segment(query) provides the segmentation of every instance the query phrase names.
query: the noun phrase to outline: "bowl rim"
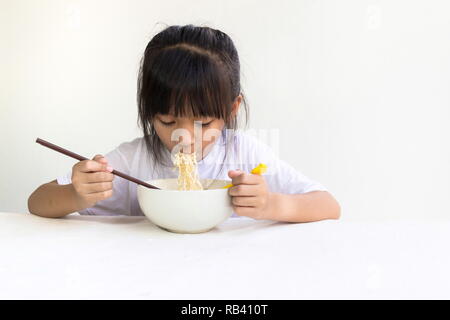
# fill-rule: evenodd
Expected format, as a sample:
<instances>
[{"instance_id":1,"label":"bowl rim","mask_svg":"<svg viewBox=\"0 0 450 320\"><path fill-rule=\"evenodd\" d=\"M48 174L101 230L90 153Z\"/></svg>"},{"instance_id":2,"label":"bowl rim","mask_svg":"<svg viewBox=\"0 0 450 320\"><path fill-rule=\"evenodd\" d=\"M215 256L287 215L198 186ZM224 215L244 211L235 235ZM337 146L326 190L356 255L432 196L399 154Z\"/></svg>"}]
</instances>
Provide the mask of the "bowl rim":
<instances>
[{"instance_id":1,"label":"bowl rim","mask_svg":"<svg viewBox=\"0 0 450 320\"><path fill-rule=\"evenodd\" d=\"M166 192L180 192L184 193L197 192L224 192L225 190L227 193L229 188L224 189L224 188L211 189L195 190L181 190L161 189L154 189L146 187L142 185L138 184L137 186L138 188L142 188L157 192L165 191ZM147 183L152 184L152 181L161 180L177 180L177 178L164 178L160 179L156 179L142 180ZM205 179L199 179L202 180L212 180L223 181L231 183L232 180L218 179L211 179L207 178Z\"/></svg>"}]
</instances>

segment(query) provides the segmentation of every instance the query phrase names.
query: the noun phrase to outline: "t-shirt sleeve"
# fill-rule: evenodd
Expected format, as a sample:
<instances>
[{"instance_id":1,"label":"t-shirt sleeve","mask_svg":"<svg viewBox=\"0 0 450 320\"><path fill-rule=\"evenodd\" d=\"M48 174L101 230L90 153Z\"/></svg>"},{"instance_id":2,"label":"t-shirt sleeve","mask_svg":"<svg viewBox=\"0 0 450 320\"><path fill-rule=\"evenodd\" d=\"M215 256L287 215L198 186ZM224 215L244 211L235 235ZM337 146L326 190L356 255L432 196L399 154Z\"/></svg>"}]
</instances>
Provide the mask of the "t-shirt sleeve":
<instances>
[{"instance_id":1,"label":"t-shirt sleeve","mask_svg":"<svg viewBox=\"0 0 450 320\"><path fill-rule=\"evenodd\" d=\"M244 141L241 146L241 152L248 152L248 164L247 171L249 172L260 163L263 163L267 165L267 170L264 174L265 179L271 192L275 192L287 194L296 194L305 193L313 191L328 191L322 184L308 177L285 161L280 159L273 149L266 144L252 136L249 136L242 138Z\"/></svg>"},{"instance_id":2,"label":"t-shirt sleeve","mask_svg":"<svg viewBox=\"0 0 450 320\"><path fill-rule=\"evenodd\" d=\"M113 181L113 195L107 199L99 201L92 207L79 211L80 214L85 215L129 215L130 208L129 187L129 181L120 177L115 174ZM120 150L123 145L121 145L104 155L110 166L114 169L122 172L126 174L129 174L128 160ZM56 179L59 185L63 185L72 183L71 176L72 178L72 169L70 171Z\"/></svg>"}]
</instances>

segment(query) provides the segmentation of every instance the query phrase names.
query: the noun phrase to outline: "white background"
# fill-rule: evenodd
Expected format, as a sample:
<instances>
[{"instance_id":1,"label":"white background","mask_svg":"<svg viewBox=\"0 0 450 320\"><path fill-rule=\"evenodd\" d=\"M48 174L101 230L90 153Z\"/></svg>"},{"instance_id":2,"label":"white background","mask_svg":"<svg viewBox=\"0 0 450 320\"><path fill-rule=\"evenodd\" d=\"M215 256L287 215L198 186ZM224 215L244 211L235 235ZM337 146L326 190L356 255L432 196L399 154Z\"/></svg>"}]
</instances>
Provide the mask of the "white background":
<instances>
[{"instance_id":1,"label":"white background","mask_svg":"<svg viewBox=\"0 0 450 320\"><path fill-rule=\"evenodd\" d=\"M0 0L0 211L27 212L27 198L39 185L67 172L76 161L34 142L39 137L90 158L99 153L106 153L121 143L142 135L137 127L136 84L139 61L148 41L166 25L191 23L221 29L233 39L240 55L242 72L242 85L250 104L250 129L280 129L280 156L308 176L326 185L342 205L342 220L443 219L449 218L450 170L449 136L450 78L450 1L375 0L315 1L183 1L122 1Z\"/></svg>"}]
</instances>

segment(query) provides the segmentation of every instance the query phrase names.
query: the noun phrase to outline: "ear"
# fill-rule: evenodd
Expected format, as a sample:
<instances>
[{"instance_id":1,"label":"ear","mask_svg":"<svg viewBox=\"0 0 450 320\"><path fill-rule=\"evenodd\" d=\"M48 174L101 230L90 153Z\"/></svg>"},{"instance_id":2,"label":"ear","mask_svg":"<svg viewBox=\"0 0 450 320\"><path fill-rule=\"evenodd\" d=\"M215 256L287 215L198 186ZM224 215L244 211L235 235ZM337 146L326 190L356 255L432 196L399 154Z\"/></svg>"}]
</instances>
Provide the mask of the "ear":
<instances>
[{"instance_id":1,"label":"ear","mask_svg":"<svg viewBox=\"0 0 450 320\"><path fill-rule=\"evenodd\" d=\"M241 94L237 96L234 102L232 107L232 111L231 116L234 117L236 116L239 110L241 102L242 102L242 96Z\"/></svg>"}]
</instances>

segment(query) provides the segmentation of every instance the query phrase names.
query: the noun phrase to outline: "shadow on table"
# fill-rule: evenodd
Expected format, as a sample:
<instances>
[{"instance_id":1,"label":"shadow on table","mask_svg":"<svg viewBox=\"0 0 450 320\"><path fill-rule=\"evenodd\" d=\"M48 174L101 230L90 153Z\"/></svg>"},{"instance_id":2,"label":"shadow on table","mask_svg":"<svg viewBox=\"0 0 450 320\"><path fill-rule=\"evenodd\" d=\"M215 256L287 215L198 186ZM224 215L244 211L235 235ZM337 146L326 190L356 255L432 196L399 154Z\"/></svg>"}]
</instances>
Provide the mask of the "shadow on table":
<instances>
[{"instance_id":1,"label":"shadow on table","mask_svg":"<svg viewBox=\"0 0 450 320\"><path fill-rule=\"evenodd\" d=\"M179 235L174 233L169 232L159 227L152 222L145 216L127 216L123 215L117 216L101 216L79 215L72 215L68 220L88 222L101 224L105 224L114 225L121 228L123 230L146 236L162 238L166 238L172 235Z\"/></svg>"},{"instance_id":2,"label":"shadow on table","mask_svg":"<svg viewBox=\"0 0 450 320\"><path fill-rule=\"evenodd\" d=\"M173 233L159 227L152 222L145 216L100 216L78 215L71 215L66 217L68 220L92 222L104 224L122 225L126 225L136 230L148 232L150 227L152 233L157 232L155 233L178 235L200 235L205 233L193 234L183 234ZM231 218L206 233L210 234L215 234L217 235L227 233L235 235L247 234L251 232L270 228L271 229L275 227L279 228L283 228L297 224L297 223L282 222L269 220L258 220L247 218Z\"/></svg>"},{"instance_id":3,"label":"shadow on table","mask_svg":"<svg viewBox=\"0 0 450 320\"><path fill-rule=\"evenodd\" d=\"M69 215L62 219L75 220L80 221L95 222L109 224L131 224L142 223L142 221L152 223L144 216L127 216L123 215L119 216L104 216L84 215Z\"/></svg>"},{"instance_id":4,"label":"shadow on table","mask_svg":"<svg viewBox=\"0 0 450 320\"><path fill-rule=\"evenodd\" d=\"M259 231L265 229L271 229L276 227L278 228L282 228L293 225L293 223L268 220L262 220L246 219L240 220L240 218L235 218L227 223L222 224L210 231L210 233L233 233L233 235L247 234L254 231ZM232 220L237 219L234 221Z\"/></svg>"}]
</instances>

